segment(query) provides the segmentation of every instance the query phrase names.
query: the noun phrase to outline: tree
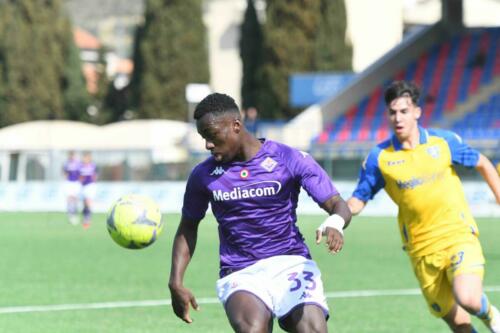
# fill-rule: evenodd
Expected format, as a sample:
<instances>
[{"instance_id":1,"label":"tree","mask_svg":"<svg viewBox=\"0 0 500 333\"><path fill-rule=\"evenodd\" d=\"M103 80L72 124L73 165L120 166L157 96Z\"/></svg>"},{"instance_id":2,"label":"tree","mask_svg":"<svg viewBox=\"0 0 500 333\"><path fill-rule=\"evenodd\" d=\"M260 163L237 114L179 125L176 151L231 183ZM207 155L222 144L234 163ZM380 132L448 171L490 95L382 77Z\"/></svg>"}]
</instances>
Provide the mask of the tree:
<instances>
[{"instance_id":1,"label":"tree","mask_svg":"<svg viewBox=\"0 0 500 333\"><path fill-rule=\"evenodd\" d=\"M74 55L71 24L63 14L61 0L48 1L19 0L17 1L0 2L0 104L2 108L0 115L0 127L23 121L42 119L61 119L66 117L65 110L66 102L69 107L79 105L77 101L85 95L84 86L76 82L83 79L80 72L80 76L72 74L76 65L76 71L80 70L80 64Z\"/></svg>"},{"instance_id":2,"label":"tree","mask_svg":"<svg viewBox=\"0 0 500 333\"><path fill-rule=\"evenodd\" d=\"M346 43L345 39L347 26L346 11L344 0L322 0L321 5L321 19L316 39L315 48L315 69L319 71L339 71L352 69L352 47Z\"/></svg>"},{"instance_id":3,"label":"tree","mask_svg":"<svg viewBox=\"0 0 500 333\"><path fill-rule=\"evenodd\" d=\"M141 43L144 38L144 25L140 25L135 29L132 56L134 67L130 80L130 83L127 88L128 92L128 99L125 105L122 104L114 107L115 111L115 117L118 118L122 117L127 108L132 109L138 109L140 105L140 87L142 86L143 68L144 61L140 47ZM115 96L119 95L117 91L110 91L110 94L108 103L115 105L117 100Z\"/></svg>"},{"instance_id":4,"label":"tree","mask_svg":"<svg viewBox=\"0 0 500 333\"><path fill-rule=\"evenodd\" d=\"M266 118L288 119L300 112L288 106L288 78L291 73L309 71L314 70L315 56L315 41L318 27L321 19L320 10L321 0L274 0L267 2L266 16L267 20L263 30L264 34L264 63L259 74L261 85L259 92L259 112Z\"/></svg>"},{"instance_id":5,"label":"tree","mask_svg":"<svg viewBox=\"0 0 500 333\"><path fill-rule=\"evenodd\" d=\"M72 33L66 36L67 40L65 53L67 56L63 72L62 90L65 118L68 119L78 121L90 121L89 115L87 114L86 110L90 103L90 97L86 89L86 83L81 68L81 63L79 51L74 42Z\"/></svg>"},{"instance_id":6,"label":"tree","mask_svg":"<svg viewBox=\"0 0 500 333\"><path fill-rule=\"evenodd\" d=\"M136 97L137 111L139 118L161 118L185 120L188 108L185 98L185 88L188 83L207 83L209 79L207 45L205 39L205 30L202 20L202 13L201 0L146 0L145 24L138 35L141 39L137 42L138 52L134 61L135 66L133 76L132 95Z\"/></svg>"},{"instance_id":7,"label":"tree","mask_svg":"<svg viewBox=\"0 0 500 333\"><path fill-rule=\"evenodd\" d=\"M352 49L345 41L346 25L346 14L344 0L271 0L267 2L266 15L267 19L263 29L264 48L262 57L263 61L261 69L257 71L257 83L258 87L257 102L260 113L264 118L275 119L289 119L297 114L302 110L290 108L289 102L289 78L292 74L301 72L351 70ZM243 83L248 80L244 71Z\"/></svg>"},{"instance_id":8,"label":"tree","mask_svg":"<svg viewBox=\"0 0 500 333\"><path fill-rule=\"evenodd\" d=\"M241 26L240 53L243 66L241 94L242 96L242 107L246 108L257 105L257 99L259 87L259 83L257 74L262 64L263 40L261 24L259 23L253 0L247 0L247 8L244 15L243 23Z\"/></svg>"}]
</instances>

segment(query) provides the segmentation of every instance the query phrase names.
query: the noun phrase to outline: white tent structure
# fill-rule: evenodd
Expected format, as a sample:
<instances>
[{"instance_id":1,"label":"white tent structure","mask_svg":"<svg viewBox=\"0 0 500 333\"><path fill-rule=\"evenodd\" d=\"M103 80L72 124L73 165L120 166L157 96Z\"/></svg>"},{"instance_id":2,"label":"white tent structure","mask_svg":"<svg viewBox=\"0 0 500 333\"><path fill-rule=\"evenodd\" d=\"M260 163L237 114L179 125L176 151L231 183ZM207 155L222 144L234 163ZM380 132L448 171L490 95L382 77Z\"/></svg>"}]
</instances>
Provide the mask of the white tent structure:
<instances>
[{"instance_id":1,"label":"white tent structure","mask_svg":"<svg viewBox=\"0 0 500 333\"><path fill-rule=\"evenodd\" d=\"M188 158L188 149L186 142L189 132L193 131L192 125L184 122L168 120L138 120L124 121L101 126L71 121L56 120L54 121L37 121L21 123L0 129L0 181L49 180L58 180L61 176L61 168L68 151L89 151L94 153L96 162L99 155L102 160L126 161L131 166L140 158L142 164L172 164L186 163ZM34 170L35 175L30 175L30 168L36 165Z\"/></svg>"},{"instance_id":2,"label":"white tent structure","mask_svg":"<svg viewBox=\"0 0 500 333\"><path fill-rule=\"evenodd\" d=\"M0 129L0 151L9 152L51 150L63 150L86 149L86 146L92 146L93 142L88 141L98 137L99 130L99 126L84 123L69 121L36 121L21 123L10 126Z\"/></svg>"}]
</instances>

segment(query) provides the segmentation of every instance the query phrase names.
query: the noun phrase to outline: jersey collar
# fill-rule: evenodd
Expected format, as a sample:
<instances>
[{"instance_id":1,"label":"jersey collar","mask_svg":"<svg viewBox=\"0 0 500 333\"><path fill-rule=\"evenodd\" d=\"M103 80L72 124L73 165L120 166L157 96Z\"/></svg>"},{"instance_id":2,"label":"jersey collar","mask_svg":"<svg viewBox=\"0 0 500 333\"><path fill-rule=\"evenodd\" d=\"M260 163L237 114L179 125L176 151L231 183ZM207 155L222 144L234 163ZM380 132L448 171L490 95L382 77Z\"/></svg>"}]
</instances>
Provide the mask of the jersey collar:
<instances>
[{"instance_id":1,"label":"jersey collar","mask_svg":"<svg viewBox=\"0 0 500 333\"><path fill-rule=\"evenodd\" d=\"M427 130L419 126L418 128L419 130L419 144L423 144L427 143L428 138L428 134ZM393 146L396 151L402 150L402 145L397 138L395 134L394 133L391 139L391 142Z\"/></svg>"}]
</instances>

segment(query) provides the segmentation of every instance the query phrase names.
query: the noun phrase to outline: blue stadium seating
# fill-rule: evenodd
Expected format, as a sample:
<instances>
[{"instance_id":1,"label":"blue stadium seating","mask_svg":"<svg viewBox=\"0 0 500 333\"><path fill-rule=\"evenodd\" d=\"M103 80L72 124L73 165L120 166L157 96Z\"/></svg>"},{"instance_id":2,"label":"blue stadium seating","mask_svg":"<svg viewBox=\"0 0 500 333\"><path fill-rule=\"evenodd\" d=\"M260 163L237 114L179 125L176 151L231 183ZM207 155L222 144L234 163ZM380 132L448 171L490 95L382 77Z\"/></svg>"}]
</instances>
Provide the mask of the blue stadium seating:
<instances>
[{"instance_id":1,"label":"blue stadium seating","mask_svg":"<svg viewBox=\"0 0 500 333\"><path fill-rule=\"evenodd\" d=\"M463 137L465 139L479 139L496 140L500 139L500 91L499 93L492 95L488 101L480 105L476 110L469 112L462 118L456 121L452 125L452 130Z\"/></svg>"},{"instance_id":2,"label":"blue stadium seating","mask_svg":"<svg viewBox=\"0 0 500 333\"><path fill-rule=\"evenodd\" d=\"M389 135L389 129L385 113L385 105L383 99L383 90L387 83L394 80L403 79L416 82L422 87L422 97L421 104L423 111L421 122L422 126L431 126L441 120L456 108L457 103L463 103L482 86L491 83L494 77L500 77L500 27L495 28L471 29L458 36L451 37L448 41L433 46L419 58L382 85L376 88L356 105L352 106L348 111L333 121L313 142L321 144L332 142L357 141L357 142L380 141ZM469 113L462 119L453 124L453 128L466 137L477 138L500 137L500 116L499 111L500 97L496 94L486 103Z\"/></svg>"}]
</instances>

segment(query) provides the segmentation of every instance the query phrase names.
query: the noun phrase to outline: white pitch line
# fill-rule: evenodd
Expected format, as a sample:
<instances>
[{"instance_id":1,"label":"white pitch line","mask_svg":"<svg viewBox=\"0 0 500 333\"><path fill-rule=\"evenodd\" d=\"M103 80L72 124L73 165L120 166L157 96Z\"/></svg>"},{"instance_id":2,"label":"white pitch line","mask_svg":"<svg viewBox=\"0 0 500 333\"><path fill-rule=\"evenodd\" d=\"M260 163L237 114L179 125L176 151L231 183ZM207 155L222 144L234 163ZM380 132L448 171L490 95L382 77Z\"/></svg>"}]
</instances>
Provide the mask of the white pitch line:
<instances>
[{"instance_id":1,"label":"white pitch line","mask_svg":"<svg viewBox=\"0 0 500 333\"><path fill-rule=\"evenodd\" d=\"M61 311L80 310L103 309L140 307L150 307L171 305L171 299L161 299L159 300L127 301L106 302L98 303L66 304L50 305L15 306L11 307L0 307L0 314L26 313L39 312L48 312ZM421 295L420 289L394 289L392 290L360 290L346 291L330 292L326 293L326 298L349 298L372 297L395 296L406 296ZM197 298L198 304L214 304L219 303L218 298ZM485 292L500 292L500 286L483 287Z\"/></svg>"},{"instance_id":2,"label":"white pitch line","mask_svg":"<svg viewBox=\"0 0 500 333\"><path fill-rule=\"evenodd\" d=\"M392 289L387 290L357 290L349 291L329 292L325 293L327 298L352 298L369 297L392 296L406 296L421 295L420 289ZM490 286L483 288L485 292L500 292L500 286Z\"/></svg>"}]
</instances>

